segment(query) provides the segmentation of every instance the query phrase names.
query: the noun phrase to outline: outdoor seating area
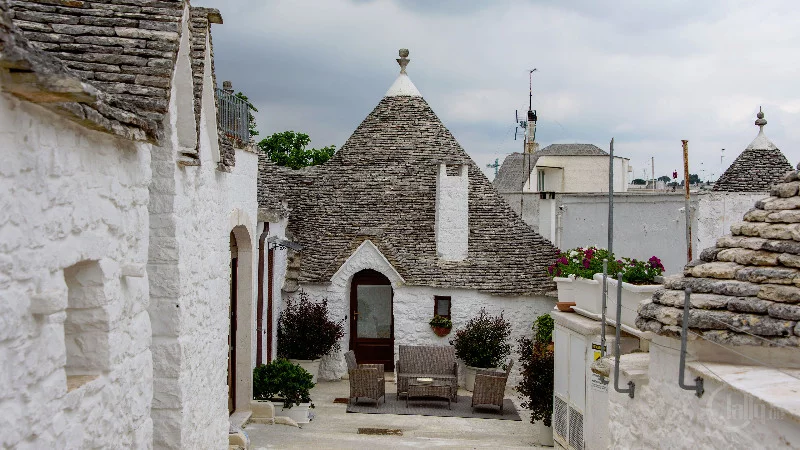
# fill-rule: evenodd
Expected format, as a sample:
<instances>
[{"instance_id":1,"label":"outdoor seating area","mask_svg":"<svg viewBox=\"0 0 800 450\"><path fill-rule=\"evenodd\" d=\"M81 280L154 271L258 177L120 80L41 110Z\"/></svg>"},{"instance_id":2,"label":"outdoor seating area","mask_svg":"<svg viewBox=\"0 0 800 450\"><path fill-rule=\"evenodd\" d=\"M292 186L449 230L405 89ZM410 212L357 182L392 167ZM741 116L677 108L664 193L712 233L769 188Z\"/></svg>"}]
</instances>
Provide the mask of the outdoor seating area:
<instances>
[{"instance_id":1,"label":"outdoor seating area","mask_svg":"<svg viewBox=\"0 0 800 450\"><path fill-rule=\"evenodd\" d=\"M384 413L434 415L457 415L468 417L478 407L483 408L489 406L500 408L489 413L499 416L504 415L504 406L511 405L513 420L520 420L511 401L505 399L506 384L514 362L509 360L505 371L490 369L478 369L475 381L475 386L470 405L472 411L463 407L456 413L445 413L436 409L444 410L444 403L435 406L431 401L439 401L446 402L448 411L452 411L452 403L458 403L458 365L456 361L455 350L453 346L422 346L400 345L399 350L399 358L396 364L397 371L396 382L396 397ZM379 408L387 402L386 393L386 379L383 364L357 364L355 354L352 350L345 353L345 358L348 368L350 391L348 399L348 412L377 412L364 410L359 403L360 398L374 401L374 409ZM420 407L428 412L412 412ZM480 416L485 417L486 411L482 411ZM419 406L424 400L424 407Z\"/></svg>"}]
</instances>

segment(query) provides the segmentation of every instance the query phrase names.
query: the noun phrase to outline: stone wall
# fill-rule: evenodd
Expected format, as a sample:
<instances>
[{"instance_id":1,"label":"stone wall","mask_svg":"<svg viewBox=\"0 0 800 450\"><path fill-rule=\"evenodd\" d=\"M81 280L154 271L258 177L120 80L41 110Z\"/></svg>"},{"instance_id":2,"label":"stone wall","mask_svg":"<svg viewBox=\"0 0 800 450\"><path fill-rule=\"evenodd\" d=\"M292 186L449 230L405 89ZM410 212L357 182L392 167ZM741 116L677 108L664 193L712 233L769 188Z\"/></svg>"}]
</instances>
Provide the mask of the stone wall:
<instances>
[{"instance_id":1,"label":"stone wall","mask_svg":"<svg viewBox=\"0 0 800 450\"><path fill-rule=\"evenodd\" d=\"M324 357L320 366L320 379L325 380L339 379L347 373L342 353L348 350L350 335L349 323L350 313L350 284L355 273L368 268L381 272L391 281L394 292L395 360L399 345L448 345L453 333L443 338L434 334L428 323L433 316L434 295L452 296L452 316L454 331L480 312L480 307L485 307L489 313L495 315L501 312L512 324L512 340L515 346L517 338L523 335L530 336L532 323L535 318L552 310L555 300L544 297L496 296L472 290L415 286L406 285L404 281L371 243L367 240L335 274L330 284L304 284L300 287L316 300L327 297L332 319L337 320L347 316L345 335L341 342L342 352ZM519 364L513 351L511 356L515 359L515 368L509 381L508 387L515 385L519 378L518 374ZM462 384L464 374L461 369Z\"/></svg>"},{"instance_id":2,"label":"stone wall","mask_svg":"<svg viewBox=\"0 0 800 450\"><path fill-rule=\"evenodd\" d=\"M710 192L700 195L697 213L696 231L697 235L697 245L694 252L696 258L703 249L715 246L718 238L730 233L730 226L734 223L739 222L746 212L750 210L758 199L769 197L769 191L760 193L720 192Z\"/></svg>"},{"instance_id":3,"label":"stone wall","mask_svg":"<svg viewBox=\"0 0 800 450\"><path fill-rule=\"evenodd\" d=\"M0 272L0 448L149 448L152 444L151 398L153 389L147 273L148 223L147 205L150 176L150 144L136 144L95 131L89 131L35 105L0 94L0 148L6 150L0 170Z\"/></svg>"},{"instance_id":4,"label":"stone wall","mask_svg":"<svg viewBox=\"0 0 800 450\"><path fill-rule=\"evenodd\" d=\"M779 411L726 383L712 377L704 376L705 393L698 399L692 391L683 390L678 385L679 354L680 342L676 339L656 337L650 348L649 380L636 382L635 395L632 399L609 388L610 448L721 448L742 449L765 448L796 448L800 443L800 431L795 416ZM693 384L694 373L687 371L687 384ZM770 383L771 379L761 378L759 385ZM625 385L628 380L621 380L620 385ZM746 373L748 369L744 368L741 373ZM786 395L793 395L787 390Z\"/></svg>"}]
</instances>

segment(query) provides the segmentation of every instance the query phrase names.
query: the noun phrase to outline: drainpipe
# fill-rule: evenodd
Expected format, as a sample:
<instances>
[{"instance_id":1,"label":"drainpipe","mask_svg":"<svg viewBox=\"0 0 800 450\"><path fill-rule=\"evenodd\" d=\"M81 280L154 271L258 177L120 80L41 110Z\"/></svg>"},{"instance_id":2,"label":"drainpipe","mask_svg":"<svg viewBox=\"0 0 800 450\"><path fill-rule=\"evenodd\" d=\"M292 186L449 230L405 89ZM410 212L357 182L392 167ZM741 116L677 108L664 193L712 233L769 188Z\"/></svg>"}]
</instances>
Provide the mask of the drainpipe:
<instances>
[{"instance_id":1,"label":"drainpipe","mask_svg":"<svg viewBox=\"0 0 800 450\"><path fill-rule=\"evenodd\" d=\"M271 362L273 359L273 335L272 331L273 325L273 312L274 308L273 304L274 280L273 274L274 266L274 258L275 248L268 249L268 277L269 275L267 286L268 286L267 313L267 319L270 331L267 336L267 362Z\"/></svg>"},{"instance_id":2,"label":"drainpipe","mask_svg":"<svg viewBox=\"0 0 800 450\"><path fill-rule=\"evenodd\" d=\"M257 330L257 344L256 365L263 365L263 336L264 332L263 327L264 289L263 290L264 272L264 247L266 239L269 233L269 223L264 221L264 228L259 238L258 280L257 305L256 332ZM270 268L269 275L272 273ZM271 276L270 283L271 285Z\"/></svg>"}]
</instances>

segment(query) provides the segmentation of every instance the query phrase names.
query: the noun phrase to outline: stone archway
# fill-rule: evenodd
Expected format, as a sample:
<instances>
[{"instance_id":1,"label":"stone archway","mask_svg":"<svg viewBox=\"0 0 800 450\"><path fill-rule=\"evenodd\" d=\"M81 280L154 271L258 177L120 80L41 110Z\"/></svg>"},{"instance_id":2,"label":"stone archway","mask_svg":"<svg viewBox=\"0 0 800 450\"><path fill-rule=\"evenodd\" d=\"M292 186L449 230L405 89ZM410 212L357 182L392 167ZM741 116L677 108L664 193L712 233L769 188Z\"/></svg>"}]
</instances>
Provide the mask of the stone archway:
<instances>
[{"instance_id":1,"label":"stone archway","mask_svg":"<svg viewBox=\"0 0 800 450\"><path fill-rule=\"evenodd\" d=\"M230 279L231 283L230 310L228 366L229 380L229 410L234 411L249 410L252 397L252 366L253 356L252 352L253 326L254 321L253 308L254 303L253 296L253 260L252 241L250 233L245 225L236 225L230 233L230 258L231 266Z\"/></svg>"}]
</instances>

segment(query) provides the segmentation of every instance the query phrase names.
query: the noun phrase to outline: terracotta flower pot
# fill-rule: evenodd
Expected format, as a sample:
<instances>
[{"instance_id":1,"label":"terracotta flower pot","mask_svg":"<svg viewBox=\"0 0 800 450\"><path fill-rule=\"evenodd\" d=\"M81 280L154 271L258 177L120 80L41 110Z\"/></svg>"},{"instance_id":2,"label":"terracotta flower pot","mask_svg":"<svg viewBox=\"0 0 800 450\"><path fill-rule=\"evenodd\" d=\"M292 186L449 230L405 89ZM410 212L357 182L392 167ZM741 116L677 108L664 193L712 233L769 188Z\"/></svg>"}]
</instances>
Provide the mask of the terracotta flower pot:
<instances>
[{"instance_id":1,"label":"terracotta flower pot","mask_svg":"<svg viewBox=\"0 0 800 450\"><path fill-rule=\"evenodd\" d=\"M440 327L436 326L432 326L432 328L435 334L440 337L443 337L449 334L451 330L450 328Z\"/></svg>"},{"instance_id":2,"label":"terracotta flower pot","mask_svg":"<svg viewBox=\"0 0 800 450\"><path fill-rule=\"evenodd\" d=\"M564 312L574 312L572 308L573 306L577 306L575 302L557 302L556 305L559 311Z\"/></svg>"}]
</instances>

